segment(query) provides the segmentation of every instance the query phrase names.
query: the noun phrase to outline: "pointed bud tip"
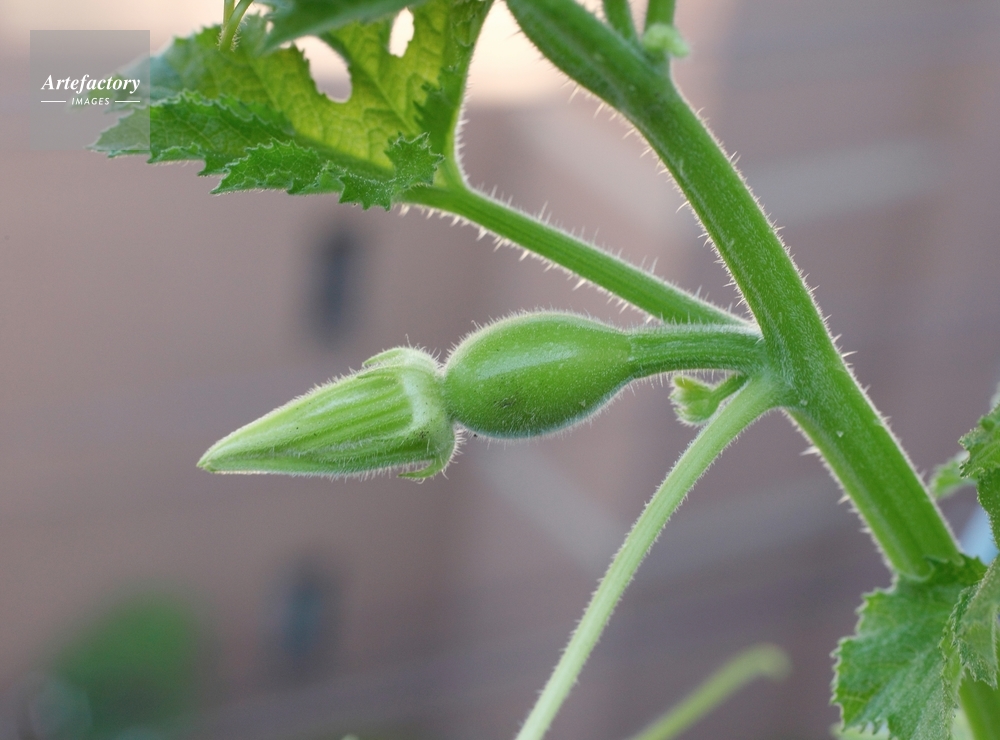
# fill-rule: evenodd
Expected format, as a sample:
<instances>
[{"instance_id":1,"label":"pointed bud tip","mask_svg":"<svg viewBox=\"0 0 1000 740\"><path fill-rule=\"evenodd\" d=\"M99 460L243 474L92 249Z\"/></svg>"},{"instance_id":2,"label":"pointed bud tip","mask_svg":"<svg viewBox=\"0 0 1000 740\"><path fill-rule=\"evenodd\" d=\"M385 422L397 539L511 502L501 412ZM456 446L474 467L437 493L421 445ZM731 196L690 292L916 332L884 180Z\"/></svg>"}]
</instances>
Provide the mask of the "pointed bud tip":
<instances>
[{"instance_id":1,"label":"pointed bud tip","mask_svg":"<svg viewBox=\"0 0 1000 740\"><path fill-rule=\"evenodd\" d=\"M444 402L437 363L428 353L410 348L398 348L380 354L365 363L361 371L319 387L226 436L207 450L198 462L198 468L214 473L277 473L337 477L363 476L372 473L403 469L402 477L419 479L432 476L446 467L456 447L456 436Z\"/></svg>"}]
</instances>

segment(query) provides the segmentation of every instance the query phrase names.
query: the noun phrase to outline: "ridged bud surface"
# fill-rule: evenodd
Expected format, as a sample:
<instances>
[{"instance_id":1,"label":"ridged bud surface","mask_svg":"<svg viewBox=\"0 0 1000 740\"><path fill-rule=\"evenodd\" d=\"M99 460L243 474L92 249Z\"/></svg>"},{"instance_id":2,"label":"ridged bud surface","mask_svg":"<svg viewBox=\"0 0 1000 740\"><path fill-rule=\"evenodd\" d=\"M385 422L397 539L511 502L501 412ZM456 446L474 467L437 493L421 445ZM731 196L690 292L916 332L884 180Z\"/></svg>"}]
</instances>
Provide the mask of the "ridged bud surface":
<instances>
[{"instance_id":1,"label":"ridged bud surface","mask_svg":"<svg viewBox=\"0 0 1000 740\"><path fill-rule=\"evenodd\" d=\"M334 476L350 476L396 468L424 467L402 474L407 477L424 478L443 470L455 450L456 438L444 403L437 363L425 352L409 348L395 348L370 359L358 373L325 384L232 433L212 446L199 461L199 466L212 472L269 473Z\"/></svg>"}]
</instances>

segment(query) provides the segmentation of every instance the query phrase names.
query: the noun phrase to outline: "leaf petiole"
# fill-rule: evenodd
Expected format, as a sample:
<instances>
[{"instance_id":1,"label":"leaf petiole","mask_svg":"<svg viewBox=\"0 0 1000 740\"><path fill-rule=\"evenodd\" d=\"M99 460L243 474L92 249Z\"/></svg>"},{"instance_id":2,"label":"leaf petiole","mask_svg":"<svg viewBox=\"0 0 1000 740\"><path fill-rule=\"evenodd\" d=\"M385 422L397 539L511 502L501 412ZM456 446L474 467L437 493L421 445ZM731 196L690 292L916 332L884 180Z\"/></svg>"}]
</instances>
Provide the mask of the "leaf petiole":
<instances>
[{"instance_id":1,"label":"leaf petiole","mask_svg":"<svg viewBox=\"0 0 1000 740\"><path fill-rule=\"evenodd\" d=\"M446 187L428 187L414 188L405 193L407 202L442 210L469 220L501 238L519 245L583 278L656 317L667 322L711 323L749 326L748 322L589 244L481 193L452 182Z\"/></svg>"},{"instance_id":2,"label":"leaf petiole","mask_svg":"<svg viewBox=\"0 0 1000 740\"><path fill-rule=\"evenodd\" d=\"M232 0L225 0L226 5L224 11L228 10L229 12L225 14L225 21L222 30L220 34L219 45L220 50L225 51L232 49L236 35L243 17L254 0L240 0L239 4L232 9Z\"/></svg>"}]
</instances>

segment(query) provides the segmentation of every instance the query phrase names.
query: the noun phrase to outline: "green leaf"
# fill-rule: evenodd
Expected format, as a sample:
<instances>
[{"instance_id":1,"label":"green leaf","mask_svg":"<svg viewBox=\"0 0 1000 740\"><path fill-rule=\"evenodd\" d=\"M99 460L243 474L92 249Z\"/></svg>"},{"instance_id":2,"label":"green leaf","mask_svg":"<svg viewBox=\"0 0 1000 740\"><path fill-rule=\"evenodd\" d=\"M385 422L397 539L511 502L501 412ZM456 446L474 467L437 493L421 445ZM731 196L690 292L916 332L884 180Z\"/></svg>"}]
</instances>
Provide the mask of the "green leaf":
<instances>
[{"instance_id":1,"label":"green leaf","mask_svg":"<svg viewBox=\"0 0 1000 740\"><path fill-rule=\"evenodd\" d=\"M935 467L929 483L930 492L935 499L947 498L965 486L971 485L971 481L964 477L961 472L961 465L968 458L967 453L963 452L958 454L946 462Z\"/></svg>"},{"instance_id":2,"label":"green leaf","mask_svg":"<svg viewBox=\"0 0 1000 740\"><path fill-rule=\"evenodd\" d=\"M963 476L975 479L980 503L989 516L991 527L995 541L1000 542L1000 402L991 412L981 419L977 427L961 438L960 443L969 453L968 460L960 467Z\"/></svg>"},{"instance_id":3,"label":"green leaf","mask_svg":"<svg viewBox=\"0 0 1000 740\"><path fill-rule=\"evenodd\" d=\"M244 156L247 149L272 141L292 138L294 134L288 121L264 106L246 104L228 96L210 102L197 93L183 92L177 97L165 101L150 110L151 163L181 160L204 160L205 168L200 174L206 175L223 173L228 164Z\"/></svg>"},{"instance_id":4,"label":"green leaf","mask_svg":"<svg viewBox=\"0 0 1000 740\"><path fill-rule=\"evenodd\" d=\"M147 112L144 108L139 110L135 110L121 117L115 126L102 132L97 142L92 146L93 150L104 152L110 157L125 155L148 154L150 150L150 122Z\"/></svg>"},{"instance_id":5,"label":"green leaf","mask_svg":"<svg viewBox=\"0 0 1000 740\"><path fill-rule=\"evenodd\" d=\"M977 584L983 573L983 565L976 560L966 558L962 564L934 562L930 576L920 581L900 576L890 590L880 590L866 596L855 636L842 640L836 653L837 658L834 701L841 706L844 727L859 729L871 727L877 730L887 727L892 736L901 740L949 740L962 665L952 635L952 614L964 590Z\"/></svg>"},{"instance_id":6,"label":"green leaf","mask_svg":"<svg viewBox=\"0 0 1000 740\"><path fill-rule=\"evenodd\" d=\"M1000 468L1000 403L990 413L981 419L977 427L961 438L960 443L969 452L969 458L962 466L962 475L979 480L982 477Z\"/></svg>"},{"instance_id":7,"label":"green leaf","mask_svg":"<svg viewBox=\"0 0 1000 740\"><path fill-rule=\"evenodd\" d=\"M113 156L147 150L152 162L199 158L207 164L201 174L223 174L218 192L260 188L282 188L294 193L342 192L340 200L388 208L412 186L431 183L441 161L454 162L454 132L463 96L465 79L474 44L490 4L488 0L429 0L414 9L414 35L402 58L388 52L391 19L365 24L354 22L322 37L348 61L353 90L347 102L334 102L317 90L302 52L294 46L257 56L252 51L262 46L266 31L262 17L246 18L239 46L232 52L217 49L218 28L209 28L187 39L178 39L151 64L153 105L150 110L150 140L145 150L128 117L103 135L94 148Z\"/></svg>"},{"instance_id":8,"label":"green leaf","mask_svg":"<svg viewBox=\"0 0 1000 740\"><path fill-rule=\"evenodd\" d=\"M995 559L978 585L965 590L956 607L953 617L954 638L963 666L974 679L996 688L998 667L997 654L997 622L1000 605L1000 570Z\"/></svg>"},{"instance_id":9,"label":"green leaf","mask_svg":"<svg viewBox=\"0 0 1000 740\"><path fill-rule=\"evenodd\" d=\"M272 50L285 42L307 35L316 35L342 27L353 22L370 22L398 12L407 6L416 6L424 0L263 0L264 4L269 5L273 10L266 18L273 24L265 43L265 50Z\"/></svg>"}]
</instances>

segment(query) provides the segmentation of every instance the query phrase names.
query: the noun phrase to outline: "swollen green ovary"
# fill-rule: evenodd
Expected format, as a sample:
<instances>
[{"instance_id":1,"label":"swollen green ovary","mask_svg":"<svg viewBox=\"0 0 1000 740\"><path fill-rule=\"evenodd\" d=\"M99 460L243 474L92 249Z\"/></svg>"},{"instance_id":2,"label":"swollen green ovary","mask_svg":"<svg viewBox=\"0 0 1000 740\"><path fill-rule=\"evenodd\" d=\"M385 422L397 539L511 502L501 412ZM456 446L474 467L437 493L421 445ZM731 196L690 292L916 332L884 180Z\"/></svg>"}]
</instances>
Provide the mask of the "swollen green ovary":
<instances>
[{"instance_id":1,"label":"swollen green ovary","mask_svg":"<svg viewBox=\"0 0 1000 740\"><path fill-rule=\"evenodd\" d=\"M548 433L568 426L594 413L630 379L630 347L627 337L617 330L567 313L515 317L492 325L472 335L456 349L446 366L444 390L447 405L454 419L475 432L494 437L525 437Z\"/></svg>"}]
</instances>

